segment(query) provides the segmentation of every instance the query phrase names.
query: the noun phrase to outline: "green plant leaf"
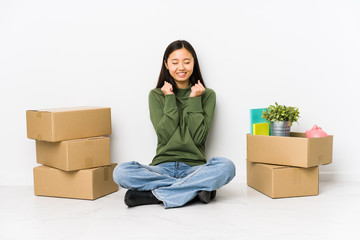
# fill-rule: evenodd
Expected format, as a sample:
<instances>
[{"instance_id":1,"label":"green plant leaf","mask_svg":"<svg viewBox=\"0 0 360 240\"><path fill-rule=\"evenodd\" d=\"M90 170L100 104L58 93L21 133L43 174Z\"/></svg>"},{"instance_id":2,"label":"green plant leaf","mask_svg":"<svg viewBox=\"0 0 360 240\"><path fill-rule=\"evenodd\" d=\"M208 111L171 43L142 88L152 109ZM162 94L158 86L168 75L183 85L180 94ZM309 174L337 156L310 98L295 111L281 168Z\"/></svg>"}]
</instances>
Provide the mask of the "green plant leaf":
<instances>
[{"instance_id":1,"label":"green plant leaf","mask_svg":"<svg viewBox=\"0 0 360 240\"><path fill-rule=\"evenodd\" d=\"M268 121L278 121L276 122L283 121L289 121L291 126L293 122L297 122L300 117L299 108L297 107L288 107L284 105L279 105L276 101L275 103L275 107L274 105L270 105L266 110L267 111L263 111L263 115L261 117L267 120Z\"/></svg>"}]
</instances>

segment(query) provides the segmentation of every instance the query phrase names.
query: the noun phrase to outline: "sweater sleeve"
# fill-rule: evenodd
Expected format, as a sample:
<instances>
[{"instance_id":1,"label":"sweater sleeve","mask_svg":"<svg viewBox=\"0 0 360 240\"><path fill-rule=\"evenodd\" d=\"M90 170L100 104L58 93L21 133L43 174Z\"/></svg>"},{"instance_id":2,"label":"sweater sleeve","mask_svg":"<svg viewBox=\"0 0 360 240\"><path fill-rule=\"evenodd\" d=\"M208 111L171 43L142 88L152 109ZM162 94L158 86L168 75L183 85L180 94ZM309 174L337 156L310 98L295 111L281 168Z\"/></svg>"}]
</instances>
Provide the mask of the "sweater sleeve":
<instances>
[{"instance_id":1,"label":"sweater sleeve","mask_svg":"<svg viewBox=\"0 0 360 240\"><path fill-rule=\"evenodd\" d=\"M150 117L155 130L158 137L158 141L165 144L169 141L178 126L179 122L179 117L178 108L176 102L175 94L173 94L162 96L158 95L152 90L149 95L149 101ZM164 97L164 101L160 100Z\"/></svg>"},{"instance_id":2,"label":"sweater sleeve","mask_svg":"<svg viewBox=\"0 0 360 240\"><path fill-rule=\"evenodd\" d=\"M188 99L188 108L186 122L187 120L187 126L193 139L196 144L201 144L205 142L213 120L215 106L216 104L216 95L214 91L210 91L208 96L203 96L206 98L202 102L202 96L196 97L192 97Z\"/></svg>"}]
</instances>

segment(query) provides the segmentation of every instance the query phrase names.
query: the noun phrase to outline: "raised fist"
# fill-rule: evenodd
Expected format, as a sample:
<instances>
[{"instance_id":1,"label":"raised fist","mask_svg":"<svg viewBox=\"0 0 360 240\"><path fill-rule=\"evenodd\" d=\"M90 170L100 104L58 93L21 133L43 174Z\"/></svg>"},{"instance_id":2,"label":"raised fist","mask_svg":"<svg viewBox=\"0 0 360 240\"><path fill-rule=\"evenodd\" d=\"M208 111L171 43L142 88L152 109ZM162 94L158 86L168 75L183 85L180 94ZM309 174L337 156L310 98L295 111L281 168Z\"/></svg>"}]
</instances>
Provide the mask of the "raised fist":
<instances>
[{"instance_id":1,"label":"raised fist","mask_svg":"<svg viewBox=\"0 0 360 240\"><path fill-rule=\"evenodd\" d=\"M174 94L173 92L173 88L171 84L169 82L165 81L164 80L164 84L162 88L161 89L162 92L166 95L170 94Z\"/></svg>"},{"instance_id":2,"label":"raised fist","mask_svg":"<svg viewBox=\"0 0 360 240\"><path fill-rule=\"evenodd\" d=\"M201 84L200 80L198 80L198 83L191 87L191 92L189 96L190 97L196 97L201 96L204 91L205 91L205 87Z\"/></svg>"}]
</instances>

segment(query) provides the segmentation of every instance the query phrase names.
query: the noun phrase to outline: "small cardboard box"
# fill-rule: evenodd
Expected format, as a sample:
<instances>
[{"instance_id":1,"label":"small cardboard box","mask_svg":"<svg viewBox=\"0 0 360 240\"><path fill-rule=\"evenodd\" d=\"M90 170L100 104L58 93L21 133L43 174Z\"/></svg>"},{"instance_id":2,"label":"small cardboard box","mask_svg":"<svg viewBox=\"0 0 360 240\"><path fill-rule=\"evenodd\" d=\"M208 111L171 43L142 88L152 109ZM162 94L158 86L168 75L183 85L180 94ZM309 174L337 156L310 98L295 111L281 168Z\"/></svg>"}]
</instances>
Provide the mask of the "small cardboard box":
<instances>
[{"instance_id":1,"label":"small cardboard box","mask_svg":"<svg viewBox=\"0 0 360 240\"><path fill-rule=\"evenodd\" d=\"M320 138L306 138L305 134L292 132L289 137L269 136L253 135L247 134L247 161L281 165L302 167L306 168L326 164L332 163L333 136L331 135Z\"/></svg>"},{"instance_id":2,"label":"small cardboard box","mask_svg":"<svg viewBox=\"0 0 360 240\"><path fill-rule=\"evenodd\" d=\"M95 137L91 138L69 140L58 142L49 142L36 140L36 149L37 163L56 168L66 171L70 171L90 168L102 166L111 164L110 149L110 137Z\"/></svg>"},{"instance_id":3,"label":"small cardboard box","mask_svg":"<svg viewBox=\"0 0 360 240\"><path fill-rule=\"evenodd\" d=\"M55 168L44 166L35 167L33 170L34 174L34 191L35 195L57 197L72 198L93 200L116 191L118 190L118 185L113 182L112 174L114 169L117 164L111 164L113 165L101 167L68 172L60 170Z\"/></svg>"},{"instance_id":4,"label":"small cardboard box","mask_svg":"<svg viewBox=\"0 0 360 240\"><path fill-rule=\"evenodd\" d=\"M111 135L111 109L104 107L74 107L70 108L64 108L41 110L30 110L26 111L27 125L27 134L28 138L33 139L54 142L73 139L84 138L107 135Z\"/></svg>"},{"instance_id":5,"label":"small cardboard box","mask_svg":"<svg viewBox=\"0 0 360 240\"><path fill-rule=\"evenodd\" d=\"M259 191L272 198L296 197L301 196L311 196L319 194L319 167L305 168L292 167L257 163L247 161L247 185Z\"/></svg>"}]
</instances>

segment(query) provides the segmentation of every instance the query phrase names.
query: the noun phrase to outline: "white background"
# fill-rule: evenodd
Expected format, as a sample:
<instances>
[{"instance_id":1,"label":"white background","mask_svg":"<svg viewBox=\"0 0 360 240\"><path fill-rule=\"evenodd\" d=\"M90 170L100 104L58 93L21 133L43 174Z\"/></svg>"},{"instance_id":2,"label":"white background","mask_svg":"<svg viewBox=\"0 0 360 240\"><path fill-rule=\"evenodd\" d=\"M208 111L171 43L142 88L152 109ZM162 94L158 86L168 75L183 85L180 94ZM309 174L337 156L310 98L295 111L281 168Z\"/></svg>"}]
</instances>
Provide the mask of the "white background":
<instances>
[{"instance_id":1,"label":"white background","mask_svg":"<svg viewBox=\"0 0 360 240\"><path fill-rule=\"evenodd\" d=\"M155 153L156 145L156 136L150 121L148 107L148 93L156 84L160 70L162 55L168 44L177 39L184 39L190 42L197 52L205 84L217 92L217 106L214 124L207 145L207 157L224 156L233 160L237 167L237 179L245 183L246 135L249 131L249 109L265 107L275 102L300 108L301 117L298 125L294 124L293 131L304 131L317 124L334 137L333 164L320 167L322 178L337 181L359 180L360 170L360 161L358 133L359 125L359 90L357 83L360 79L360 1L343 0L339 1L319 0L291 1L287 0L269 1L193 1L117 1L113 0L91 1L64 0L60 1L32 1L0 0L0 102L1 106L0 143L1 154L0 185L32 185L32 168L36 166L35 141L26 138L25 110L48 108L78 106L107 106L112 108L112 162L138 161L142 163L150 163Z\"/></svg>"}]
</instances>

